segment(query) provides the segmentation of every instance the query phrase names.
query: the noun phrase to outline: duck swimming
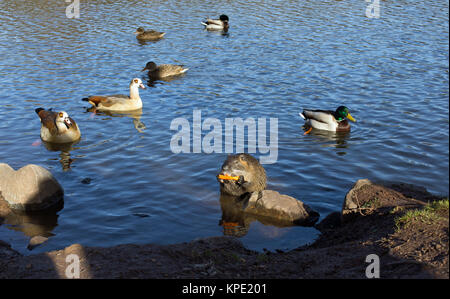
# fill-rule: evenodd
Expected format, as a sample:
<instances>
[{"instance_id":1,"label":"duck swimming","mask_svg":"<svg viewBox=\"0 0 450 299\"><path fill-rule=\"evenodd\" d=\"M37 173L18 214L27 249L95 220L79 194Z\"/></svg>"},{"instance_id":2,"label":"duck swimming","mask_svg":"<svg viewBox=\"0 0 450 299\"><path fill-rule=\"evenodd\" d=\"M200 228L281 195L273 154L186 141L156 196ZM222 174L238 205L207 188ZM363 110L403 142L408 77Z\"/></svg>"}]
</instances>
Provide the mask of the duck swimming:
<instances>
[{"instance_id":1,"label":"duck swimming","mask_svg":"<svg viewBox=\"0 0 450 299\"><path fill-rule=\"evenodd\" d=\"M130 89L130 96L124 95L98 96L90 96L81 100L87 101L94 107L99 110L108 111L113 111L117 112L130 111L141 109L143 105L141 99L139 95L139 88L145 89L145 87L142 83L142 80L138 78L135 78L131 80L129 87Z\"/></svg>"},{"instance_id":2,"label":"duck swimming","mask_svg":"<svg viewBox=\"0 0 450 299\"><path fill-rule=\"evenodd\" d=\"M67 143L74 142L80 139L81 135L80 131L76 123L65 111L55 112L41 108L34 109L38 115L40 119L41 123L41 128L40 135L42 140L46 142L55 143Z\"/></svg>"},{"instance_id":3,"label":"duck swimming","mask_svg":"<svg viewBox=\"0 0 450 299\"><path fill-rule=\"evenodd\" d=\"M306 134L310 132L312 128L322 130L338 132L346 132L350 131L350 125L347 120L348 119L354 122L357 122L350 114L348 108L344 106L339 106L336 111L326 110L313 110L305 109L299 114L305 121L305 126L309 129L304 133Z\"/></svg>"},{"instance_id":4,"label":"duck swimming","mask_svg":"<svg viewBox=\"0 0 450 299\"><path fill-rule=\"evenodd\" d=\"M181 65L164 64L158 65L152 61L151 61L146 64L146 66L141 70L143 71L148 70L148 74L150 79L155 80L167 77L180 75L186 72L189 69Z\"/></svg>"},{"instance_id":5,"label":"duck swimming","mask_svg":"<svg viewBox=\"0 0 450 299\"><path fill-rule=\"evenodd\" d=\"M208 19L201 24L205 26L205 29L215 31L220 30L227 31L229 28L229 20L228 16L224 15L220 15L219 19L214 19L206 18Z\"/></svg>"},{"instance_id":6,"label":"duck swimming","mask_svg":"<svg viewBox=\"0 0 450 299\"><path fill-rule=\"evenodd\" d=\"M136 30L135 34L137 39L143 41L151 41L158 40L163 38L165 34L164 32L160 32L153 30L144 30L144 28L140 27Z\"/></svg>"}]
</instances>

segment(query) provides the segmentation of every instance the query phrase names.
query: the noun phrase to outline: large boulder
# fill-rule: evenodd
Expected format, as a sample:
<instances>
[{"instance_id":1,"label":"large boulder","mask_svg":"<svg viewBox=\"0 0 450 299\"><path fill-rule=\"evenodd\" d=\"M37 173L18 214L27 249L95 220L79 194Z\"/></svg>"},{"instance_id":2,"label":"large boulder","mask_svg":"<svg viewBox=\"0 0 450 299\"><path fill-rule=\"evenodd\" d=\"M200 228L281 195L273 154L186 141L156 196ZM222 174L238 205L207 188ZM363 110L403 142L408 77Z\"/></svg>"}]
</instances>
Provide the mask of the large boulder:
<instances>
[{"instance_id":1,"label":"large boulder","mask_svg":"<svg viewBox=\"0 0 450 299\"><path fill-rule=\"evenodd\" d=\"M267 217L283 222L300 225L311 226L319 219L319 214L301 201L287 195L284 195L272 190L265 190L258 192L253 192L248 200L247 204L243 207L244 212Z\"/></svg>"},{"instance_id":2,"label":"large boulder","mask_svg":"<svg viewBox=\"0 0 450 299\"><path fill-rule=\"evenodd\" d=\"M29 164L16 171L7 164L0 162L0 191L3 198L8 204L11 209L22 211L34 211L43 210L54 206L62 201L64 193L63 189L50 172L42 167L37 165Z\"/></svg>"}]
</instances>

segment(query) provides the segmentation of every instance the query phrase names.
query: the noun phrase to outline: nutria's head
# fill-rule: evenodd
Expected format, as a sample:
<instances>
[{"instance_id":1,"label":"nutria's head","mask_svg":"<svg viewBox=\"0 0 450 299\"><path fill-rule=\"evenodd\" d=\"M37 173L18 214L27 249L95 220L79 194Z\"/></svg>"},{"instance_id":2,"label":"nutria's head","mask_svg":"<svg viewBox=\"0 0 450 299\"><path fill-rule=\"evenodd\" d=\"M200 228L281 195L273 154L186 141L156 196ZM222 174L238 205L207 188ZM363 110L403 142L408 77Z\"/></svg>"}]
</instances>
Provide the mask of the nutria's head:
<instances>
[{"instance_id":1,"label":"nutria's head","mask_svg":"<svg viewBox=\"0 0 450 299\"><path fill-rule=\"evenodd\" d=\"M233 196L240 196L246 193L265 190L266 186L266 172L257 159L248 154L242 153L243 154L230 155L223 164L220 172L217 178L220 184L221 193L226 193Z\"/></svg>"}]
</instances>

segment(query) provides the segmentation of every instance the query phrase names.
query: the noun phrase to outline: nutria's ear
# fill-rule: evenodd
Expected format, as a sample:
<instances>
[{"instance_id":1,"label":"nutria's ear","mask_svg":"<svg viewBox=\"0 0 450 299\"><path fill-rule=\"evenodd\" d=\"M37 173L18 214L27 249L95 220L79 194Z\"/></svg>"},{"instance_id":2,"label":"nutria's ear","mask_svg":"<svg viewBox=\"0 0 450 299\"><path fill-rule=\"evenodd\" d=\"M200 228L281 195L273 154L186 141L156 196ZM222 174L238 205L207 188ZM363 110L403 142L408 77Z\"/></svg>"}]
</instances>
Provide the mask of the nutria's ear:
<instances>
[{"instance_id":1,"label":"nutria's ear","mask_svg":"<svg viewBox=\"0 0 450 299\"><path fill-rule=\"evenodd\" d=\"M248 165L247 160L246 162L243 155L242 155L239 157L240 163L246 167L248 167Z\"/></svg>"}]
</instances>

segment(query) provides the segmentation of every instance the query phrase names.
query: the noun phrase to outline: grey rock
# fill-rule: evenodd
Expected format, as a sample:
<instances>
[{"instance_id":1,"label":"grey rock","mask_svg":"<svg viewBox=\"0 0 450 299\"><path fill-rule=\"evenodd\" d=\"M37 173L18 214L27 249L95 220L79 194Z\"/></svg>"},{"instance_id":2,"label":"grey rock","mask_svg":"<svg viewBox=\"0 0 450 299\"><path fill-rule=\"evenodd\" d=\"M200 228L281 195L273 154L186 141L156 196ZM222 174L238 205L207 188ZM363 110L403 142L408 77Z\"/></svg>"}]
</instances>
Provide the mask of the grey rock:
<instances>
[{"instance_id":1,"label":"grey rock","mask_svg":"<svg viewBox=\"0 0 450 299\"><path fill-rule=\"evenodd\" d=\"M250 197L247 204L244 207L244 212L276 219L278 221L307 226L312 225L319 219L319 213L315 212L308 206L301 201L287 195L283 195L273 190L264 190L259 192L253 192Z\"/></svg>"},{"instance_id":2,"label":"grey rock","mask_svg":"<svg viewBox=\"0 0 450 299\"><path fill-rule=\"evenodd\" d=\"M355 196L355 192L359 189L366 185L372 185L371 181L367 179L361 179L356 182L352 188L346 195L345 200L343 204L343 210L353 210L358 208L358 206L356 202L357 200Z\"/></svg>"},{"instance_id":3,"label":"grey rock","mask_svg":"<svg viewBox=\"0 0 450 299\"><path fill-rule=\"evenodd\" d=\"M364 186L373 184L370 180L366 179L359 179L349 191L347 194L346 194L341 213L342 217L341 219L343 223L349 220L351 215L358 210L358 206L359 206L357 203L358 201L356 193L358 189L362 188Z\"/></svg>"},{"instance_id":4,"label":"grey rock","mask_svg":"<svg viewBox=\"0 0 450 299\"><path fill-rule=\"evenodd\" d=\"M3 198L8 204L11 209L23 211L32 211L43 210L53 206L62 200L64 193L63 189L50 172L41 166L31 164L27 165L16 171L8 165L4 163L0 163L0 189Z\"/></svg>"}]
</instances>

